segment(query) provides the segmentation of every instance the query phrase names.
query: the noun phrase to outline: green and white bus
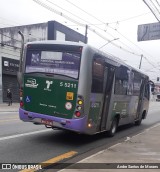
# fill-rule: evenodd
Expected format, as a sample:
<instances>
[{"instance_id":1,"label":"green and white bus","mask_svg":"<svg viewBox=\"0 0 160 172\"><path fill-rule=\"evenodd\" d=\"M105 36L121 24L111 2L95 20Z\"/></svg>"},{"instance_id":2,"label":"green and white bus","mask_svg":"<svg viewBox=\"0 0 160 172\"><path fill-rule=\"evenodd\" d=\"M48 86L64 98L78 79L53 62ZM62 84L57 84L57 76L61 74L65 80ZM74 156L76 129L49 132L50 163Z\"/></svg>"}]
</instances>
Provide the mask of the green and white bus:
<instances>
[{"instance_id":1,"label":"green and white bus","mask_svg":"<svg viewBox=\"0 0 160 172\"><path fill-rule=\"evenodd\" d=\"M21 80L20 105L19 113L20 119L26 122L31 122L35 124L42 124L48 127L68 130L80 133L88 134L90 135L106 131L112 136L114 135L118 126L130 123L134 123L140 126L142 119L146 118L148 111L150 94L149 81L149 77L135 68L127 65L123 62L88 45L79 43L63 41L40 41L25 44L22 66L22 77L18 79Z\"/></svg>"}]
</instances>

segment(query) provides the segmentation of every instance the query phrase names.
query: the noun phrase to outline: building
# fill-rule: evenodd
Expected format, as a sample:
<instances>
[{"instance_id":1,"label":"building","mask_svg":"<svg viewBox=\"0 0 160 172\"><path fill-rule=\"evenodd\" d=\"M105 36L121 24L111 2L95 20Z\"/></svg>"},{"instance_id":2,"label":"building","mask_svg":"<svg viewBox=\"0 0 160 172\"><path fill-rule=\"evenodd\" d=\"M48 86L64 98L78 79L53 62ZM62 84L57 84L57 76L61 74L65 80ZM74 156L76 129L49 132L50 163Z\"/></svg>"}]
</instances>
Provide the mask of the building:
<instances>
[{"instance_id":1,"label":"building","mask_svg":"<svg viewBox=\"0 0 160 172\"><path fill-rule=\"evenodd\" d=\"M16 75L19 67L20 50L21 44L21 37L18 33L19 30L23 33L25 42L30 42L38 40L62 40L78 42L85 42L87 38L83 35L59 23L55 21L48 21L50 22L36 24L21 26L4 28L0 28L0 103L8 101L7 100L6 96L7 88L10 88L13 93L13 102L18 102L19 100L19 88Z\"/></svg>"}]
</instances>

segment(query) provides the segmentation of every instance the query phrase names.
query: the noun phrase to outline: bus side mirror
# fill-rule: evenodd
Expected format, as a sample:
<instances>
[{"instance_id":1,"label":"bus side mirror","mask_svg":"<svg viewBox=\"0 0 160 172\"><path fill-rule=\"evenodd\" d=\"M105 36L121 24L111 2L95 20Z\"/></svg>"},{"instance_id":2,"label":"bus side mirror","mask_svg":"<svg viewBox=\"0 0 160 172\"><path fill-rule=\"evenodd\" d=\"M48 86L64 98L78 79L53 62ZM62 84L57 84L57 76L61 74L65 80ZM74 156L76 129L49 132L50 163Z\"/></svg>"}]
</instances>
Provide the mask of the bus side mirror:
<instances>
[{"instance_id":1,"label":"bus side mirror","mask_svg":"<svg viewBox=\"0 0 160 172\"><path fill-rule=\"evenodd\" d=\"M18 83L21 88L22 85L22 80L23 82L22 77L22 72L17 71L19 72L17 72L17 77Z\"/></svg>"}]
</instances>

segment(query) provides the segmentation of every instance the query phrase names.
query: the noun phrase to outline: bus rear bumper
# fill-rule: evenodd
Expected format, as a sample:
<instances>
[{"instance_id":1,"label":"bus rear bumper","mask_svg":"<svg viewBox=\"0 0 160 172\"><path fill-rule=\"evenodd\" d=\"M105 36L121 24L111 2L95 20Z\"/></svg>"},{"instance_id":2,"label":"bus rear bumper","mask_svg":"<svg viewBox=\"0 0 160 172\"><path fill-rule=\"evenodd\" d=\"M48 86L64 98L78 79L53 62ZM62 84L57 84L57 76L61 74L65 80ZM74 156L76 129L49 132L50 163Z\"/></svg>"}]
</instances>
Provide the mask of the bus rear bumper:
<instances>
[{"instance_id":1,"label":"bus rear bumper","mask_svg":"<svg viewBox=\"0 0 160 172\"><path fill-rule=\"evenodd\" d=\"M77 119L68 119L62 118L46 115L33 112L30 112L25 110L21 108L19 108L19 116L22 121L27 122L31 122L37 124L41 124L49 126L53 128L58 128L65 129L81 133L85 133L87 124L87 116L85 115L84 117Z\"/></svg>"}]
</instances>

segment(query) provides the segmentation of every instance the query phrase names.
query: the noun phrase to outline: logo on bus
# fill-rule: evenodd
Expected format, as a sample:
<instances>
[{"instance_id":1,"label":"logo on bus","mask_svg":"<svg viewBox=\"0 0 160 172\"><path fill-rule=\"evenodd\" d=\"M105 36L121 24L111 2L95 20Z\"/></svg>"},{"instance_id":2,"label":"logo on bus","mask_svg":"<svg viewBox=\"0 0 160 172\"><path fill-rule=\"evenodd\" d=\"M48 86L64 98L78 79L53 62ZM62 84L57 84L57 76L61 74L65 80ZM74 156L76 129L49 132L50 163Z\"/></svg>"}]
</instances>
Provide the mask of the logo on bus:
<instances>
[{"instance_id":1,"label":"logo on bus","mask_svg":"<svg viewBox=\"0 0 160 172\"><path fill-rule=\"evenodd\" d=\"M30 103L31 101L31 96L26 96L25 101L26 103Z\"/></svg>"},{"instance_id":2,"label":"logo on bus","mask_svg":"<svg viewBox=\"0 0 160 172\"><path fill-rule=\"evenodd\" d=\"M52 91L51 90L50 88L51 84L53 84L53 81L46 80L46 84L47 84L46 88L44 88L44 90L48 91Z\"/></svg>"},{"instance_id":3,"label":"logo on bus","mask_svg":"<svg viewBox=\"0 0 160 172\"><path fill-rule=\"evenodd\" d=\"M36 79L30 78L28 78L26 84L25 82L25 87L36 88L38 87L38 84L36 83Z\"/></svg>"}]
</instances>

